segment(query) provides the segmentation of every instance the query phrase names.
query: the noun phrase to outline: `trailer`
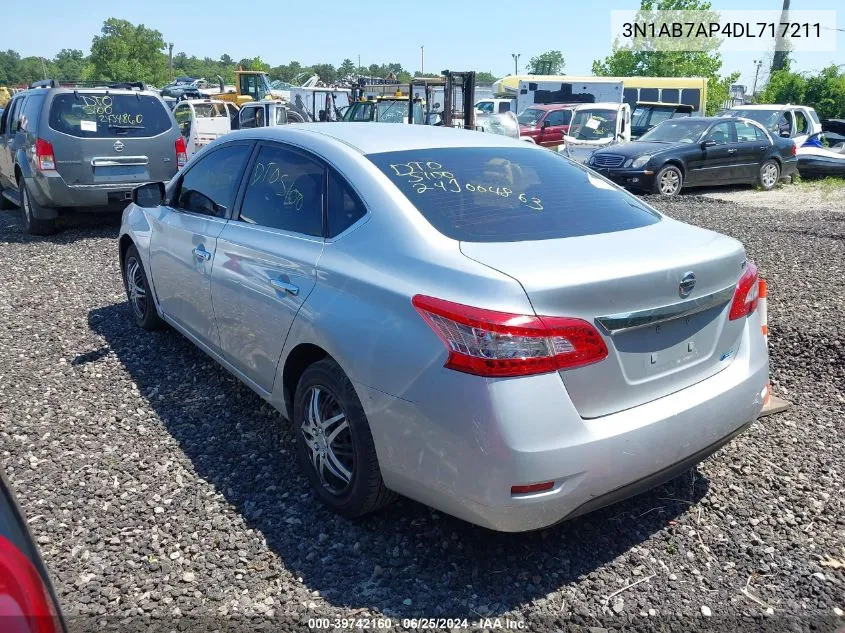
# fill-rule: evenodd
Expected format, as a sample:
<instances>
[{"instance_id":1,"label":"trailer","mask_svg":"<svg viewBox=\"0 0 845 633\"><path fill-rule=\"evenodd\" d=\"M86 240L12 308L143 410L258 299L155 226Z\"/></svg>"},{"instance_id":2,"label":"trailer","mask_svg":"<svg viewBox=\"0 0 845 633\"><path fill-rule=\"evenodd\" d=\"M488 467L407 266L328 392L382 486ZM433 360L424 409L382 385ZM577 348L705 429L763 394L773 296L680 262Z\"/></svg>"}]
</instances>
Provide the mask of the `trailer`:
<instances>
[{"instance_id":1,"label":"trailer","mask_svg":"<svg viewBox=\"0 0 845 633\"><path fill-rule=\"evenodd\" d=\"M538 78L529 80L520 80L516 100L516 112L520 113L530 106L542 104L623 103L624 86L622 82L617 80L606 80L599 78L590 80L578 81L545 80Z\"/></svg>"}]
</instances>

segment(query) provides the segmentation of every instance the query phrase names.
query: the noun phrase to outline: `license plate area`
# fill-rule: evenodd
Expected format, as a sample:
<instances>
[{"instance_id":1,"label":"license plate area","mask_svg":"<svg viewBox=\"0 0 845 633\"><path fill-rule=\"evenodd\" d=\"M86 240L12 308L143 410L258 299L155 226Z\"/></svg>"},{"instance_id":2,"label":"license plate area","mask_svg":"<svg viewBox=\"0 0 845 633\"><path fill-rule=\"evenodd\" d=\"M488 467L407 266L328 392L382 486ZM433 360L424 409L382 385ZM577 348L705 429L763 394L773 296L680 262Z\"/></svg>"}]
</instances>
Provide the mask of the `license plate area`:
<instances>
[{"instance_id":1,"label":"license plate area","mask_svg":"<svg viewBox=\"0 0 845 633\"><path fill-rule=\"evenodd\" d=\"M714 351L720 336L723 306L716 306L692 315L681 317L653 325L618 333L613 336L613 341L627 380L632 383L647 381L697 365L703 362L718 361L714 356Z\"/></svg>"},{"instance_id":2,"label":"license plate area","mask_svg":"<svg viewBox=\"0 0 845 633\"><path fill-rule=\"evenodd\" d=\"M146 165L110 165L106 166L94 166L94 178L97 183L111 182L120 182L128 180L146 180L148 173Z\"/></svg>"}]
</instances>

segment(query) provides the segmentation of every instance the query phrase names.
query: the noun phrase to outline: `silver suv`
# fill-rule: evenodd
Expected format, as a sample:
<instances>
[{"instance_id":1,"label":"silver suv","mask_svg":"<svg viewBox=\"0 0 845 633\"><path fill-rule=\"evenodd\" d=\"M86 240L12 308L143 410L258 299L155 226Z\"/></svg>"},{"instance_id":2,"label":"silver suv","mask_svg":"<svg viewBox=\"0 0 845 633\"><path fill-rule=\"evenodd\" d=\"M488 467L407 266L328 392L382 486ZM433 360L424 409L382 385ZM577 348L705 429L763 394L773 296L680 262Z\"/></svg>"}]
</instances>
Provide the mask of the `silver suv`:
<instances>
[{"instance_id":1,"label":"silver suv","mask_svg":"<svg viewBox=\"0 0 845 633\"><path fill-rule=\"evenodd\" d=\"M186 161L185 145L172 113L156 92L149 90L141 83L101 84L85 87L80 84L60 85L53 80L45 80L16 95L7 106L0 117L0 208L20 207L25 230L29 233L42 235L54 232L56 219L62 210L71 208L87 211L121 211L131 199L132 189L139 184L169 180Z\"/></svg>"}]
</instances>

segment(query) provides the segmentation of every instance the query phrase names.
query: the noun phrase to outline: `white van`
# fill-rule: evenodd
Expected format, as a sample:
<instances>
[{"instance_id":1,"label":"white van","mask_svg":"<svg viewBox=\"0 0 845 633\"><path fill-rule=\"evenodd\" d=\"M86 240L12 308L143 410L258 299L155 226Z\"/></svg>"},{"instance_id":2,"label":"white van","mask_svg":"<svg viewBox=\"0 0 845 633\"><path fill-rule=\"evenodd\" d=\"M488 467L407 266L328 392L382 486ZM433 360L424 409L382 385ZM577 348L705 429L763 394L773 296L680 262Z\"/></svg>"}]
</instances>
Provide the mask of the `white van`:
<instances>
[{"instance_id":1,"label":"white van","mask_svg":"<svg viewBox=\"0 0 845 633\"><path fill-rule=\"evenodd\" d=\"M192 156L203 147L232 129L230 113L225 102L220 100L204 99L202 100L184 100L177 103L173 110L180 132L185 140L188 157Z\"/></svg>"}]
</instances>

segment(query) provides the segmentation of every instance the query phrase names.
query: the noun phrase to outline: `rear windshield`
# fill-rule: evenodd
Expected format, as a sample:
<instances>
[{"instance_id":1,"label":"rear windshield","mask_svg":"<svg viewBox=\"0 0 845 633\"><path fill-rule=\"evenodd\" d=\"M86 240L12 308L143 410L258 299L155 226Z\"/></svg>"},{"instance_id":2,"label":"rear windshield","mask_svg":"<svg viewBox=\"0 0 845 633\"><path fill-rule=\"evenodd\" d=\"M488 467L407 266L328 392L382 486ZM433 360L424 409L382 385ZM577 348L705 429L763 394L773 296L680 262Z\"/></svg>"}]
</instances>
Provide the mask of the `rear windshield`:
<instances>
[{"instance_id":1,"label":"rear windshield","mask_svg":"<svg viewBox=\"0 0 845 633\"><path fill-rule=\"evenodd\" d=\"M223 103L200 103L198 104L194 104L195 113L197 118L217 118L228 117L228 113Z\"/></svg>"},{"instance_id":2,"label":"rear windshield","mask_svg":"<svg viewBox=\"0 0 845 633\"><path fill-rule=\"evenodd\" d=\"M660 216L631 195L619 189L601 177L548 150L528 147L494 148L472 147L429 149L371 154L366 156L385 174L439 232L453 239L470 242L506 242L553 239L605 233L637 228L659 222Z\"/></svg>"},{"instance_id":3,"label":"rear windshield","mask_svg":"<svg viewBox=\"0 0 845 633\"><path fill-rule=\"evenodd\" d=\"M169 130L172 126L170 115L161 101L153 96L136 94L80 93L61 94L54 97L50 111L50 127L59 132L83 138L132 137L152 137Z\"/></svg>"}]
</instances>

